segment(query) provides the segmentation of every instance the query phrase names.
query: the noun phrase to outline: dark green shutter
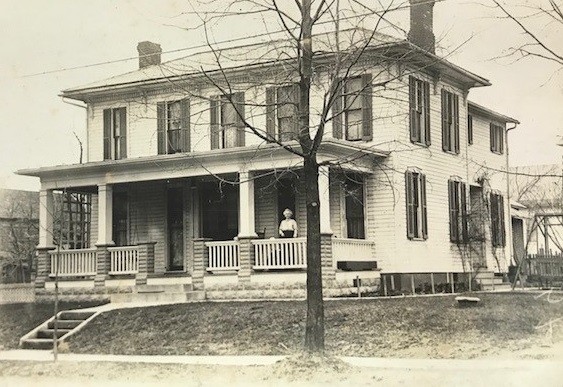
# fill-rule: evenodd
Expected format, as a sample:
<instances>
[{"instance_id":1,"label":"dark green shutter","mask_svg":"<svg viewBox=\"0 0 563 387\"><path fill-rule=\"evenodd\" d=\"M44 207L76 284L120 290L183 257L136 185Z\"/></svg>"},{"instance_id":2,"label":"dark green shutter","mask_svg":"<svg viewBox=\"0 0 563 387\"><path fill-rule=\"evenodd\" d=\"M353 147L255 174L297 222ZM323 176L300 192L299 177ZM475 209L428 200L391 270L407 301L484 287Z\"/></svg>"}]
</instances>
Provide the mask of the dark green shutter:
<instances>
[{"instance_id":1,"label":"dark green shutter","mask_svg":"<svg viewBox=\"0 0 563 387\"><path fill-rule=\"evenodd\" d=\"M120 154L115 158L123 159L127 158L127 111L125 107L118 109L120 113L119 115L120 119L120 136L119 140L120 144Z\"/></svg>"},{"instance_id":2,"label":"dark green shutter","mask_svg":"<svg viewBox=\"0 0 563 387\"><path fill-rule=\"evenodd\" d=\"M450 141L449 137L448 116L449 114L448 109L447 92L442 88L441 95L441 104L442 106L441 110L442 118L442 147L444 151L449 151L449 145Z\"/></svg>"},{"instance_id":3,"label":"dark green shutter","mask_svg":"<svg viewBox=\"0 0 563 387\"><path fill-rule=\"evenodd\" d=\"M221 106L221 101L219 97L213 97L210 101L210 139L211 149L219 149L219 136L220 126L219 117Z\"/></svg>"},{"instance_id":4,"label":"dark green shutter","mask_svg":"<svg viewBox=\"0 0 563 387\"><path fill-rule=\"evenodd\" d=\"M167 154L166 133L166 106L165 102L158 102L157 105L157 148L158 154Z\"/></svg>"},{"instance_id":5,"label":"dark green shutter","mask_svg":"<svg viewBox=\"0 0 563 387\"><path fill-rule=\"evenodd\" d=\"M273 140L275 138L276 116L276 87L267 87L266 90L266 133L269 139Z\"/></svg>"},{"instance_id":6,"label":"dark green shutter","mask_svg":"<svg viewBox=\"0 0 563 387\"><path fill-rule=\"evenodd\" d=\"M494 127L493 123L490 123L490 150L493 152L495 152L496 148L495 144Z\"/></svg>"},{"instance_id":7,"label":"dark green shutter","mask_svg":"<svg viewBox=\"0 0 563 387\"><path fill-rule=\"evenodd\" d=\"M448 194L449 212L449 216L450 242L458 242L458 210L457 208L458 202L456 199L456 181L452 180L448 180Z\"/></svg>"},{"instance_id":8,"label":"dark green shutter","mask_svg":"<svg viewBox=\"0 0 563 387\"><path fill-rule=\"evenodd\" d=\"M344 83L341 78L337 78L334 82L335 83L334 98L332 109L332 117L333 137L338 139L342 139L343 123L343 91Z\"/></svg>"},{"instance_id":9,"label":"dark green shutter","mask_svg":"<svg viewBox=\"0 0 563 387\"><path fill-rule=\"evenodd\" d=\"M180 140L181 152L190 152L191 148L191 121L190 117L191 113L190 104L190 98L186 98L181 101L181 125Z\"/></svg>"},{"instance_id":10,"label":"dark green shutter","mask_svg":"<svg viewBox=\"0 0 563 387\"><path fill-rule=\"evenodd\" d=\"M459 121L459 99L458 95L452 94L453 100L453 113L454 131L453 136L454 134L454 152L459 155L460 149L460 144Z\"/></svg>"},{"instance_id":11,"label":"dark green shutter","mask_svg":"<svg viewBox=\"0 0 563 387\"><path fill-rule=\"evenodd\" d=\"M461 203L461 211L462 233L462 242L466 244L469 240L468 223L467 203L467 199L466 184L465 183L461 183L460 189L461 189L460 195Z\"/></svg>"},{"instance_id":12,"label":"dark green shutter","mask_svg":"<svg viewBox=\"0 0 563 387\"><path fill-rule=\"evenodd\" d=\"M300 123L299 116L301 111L300 104L300 87L299 83L294 83L292 89L293 101L295 105L293 121L294 130L295 136L292 138L298 141L300 133Z\"/></svg>"},{"instance_id":13,"label":"dark green shutter","mask_svg":"<svg viewBox=\"0 0 563 387\"><path fill-rule=\"evenodd\" d=\"M424 113L425 135L425 144L430 147L431 143L431 133L430 110L430 86L428 81L423 82L424 86L423 94L424 96Z\"/></svg>"},{"instance_id":14,"label":"dark green shutter","mask_svg":"<svg viewBox=\"0 0 563 387\"><path fill-rule=\"evenodd\" d=\"M245 146L245 131L246 127L245 122L245 96L244 92L238 92L234 93L232 98L236 111L237 109L236 125L238 137L238 141L237 146L242 147L240 146Z\"/></svg>"},{"instance_id":15,"label":"dark green shutter","mask_svg":"<svg viewBox=\"0 0 563 387\"><path fill-rule=\"evenodd\" d=\"M415 227L416 229L414 211L415 213L414 202L414 188L412 182L413 177L413 173L407 170L405 173L405 193L406 211L407 239L413 239L415 235Z\"/></svg>"},{"instance_id":16,"label":"dark green shutter","mask_svg":"<svg viewBox=\"0 0 563 387\"><path fill-rule=\"evenodd\" d=\"M421 192L420 195L420 200L422 219L422 237L427 240L428 236L428 222L427 218L426 187L426 178L424 174L419 174L420 180L420 188Z\"/></svg>"},{"instance_id":17,"label":"dark green shutter","mask_svg":"<svg viewBox=\"0 0 563 387\"><path fill-rule=\"evenodd\" d=\"M104 109L103 112L103 156L104 160L111 159L111 135L112 129L111 131L112 121L112 114L111 109Z\"/></svg>"},{"instance_id":18,"label":"dark green shutter","mask_svg":"<svg viewBox=\"0 0 563 387\"><path fill-rule=\"evenodd\" d=\"M372 74L363 74L361 78L362 80L362 90L361 94L362 100L362 140L367 141L371 141L373 138L373 93L372 78Z\"/></svg>"},{"instance_id":19,"label":"dark green shutter","mask_svg":"<svg viewBox=\"0 0 563 387\"><path fill-rule=\"evenodd\" d=\"M506 244L505 220L504 217L504 200L503 196L499 195L498 194L499 204L498 202L499 216L499 245L501 246L505 246Z\"/></svg>"},{"instance_id":20,"label":"dark green shutter","mask_svg":"<svg viewBox=\"0 0 563 387\"><path fill-rule=\"evenodd\" d=\"M409 110L410 134L410 138L411 142L417 142L420 140L419 135L419 129L416 125L416 107L417 109L416 102L416 80L413 76L409 76Z\"/></svg>"}]
</instances>

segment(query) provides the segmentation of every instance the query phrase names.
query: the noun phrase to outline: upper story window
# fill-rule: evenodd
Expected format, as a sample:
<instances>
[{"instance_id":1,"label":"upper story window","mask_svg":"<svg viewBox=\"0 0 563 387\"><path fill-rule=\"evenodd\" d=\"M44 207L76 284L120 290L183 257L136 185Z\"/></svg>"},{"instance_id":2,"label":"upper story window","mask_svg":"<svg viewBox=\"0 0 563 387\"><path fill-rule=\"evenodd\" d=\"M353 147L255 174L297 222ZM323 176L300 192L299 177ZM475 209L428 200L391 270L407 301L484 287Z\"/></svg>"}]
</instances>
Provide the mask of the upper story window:
<instances>
[{"instance_id":1,"label":"upper story window","mask_svg":"<svg viewBox=\"0 0 563 387\"><path fill-rule=\"evenodd\" d=\"M468 144L471 145L473 144L473 117L472 115L468 115L467 120L467 132Z\"/></svg>"},{"instance_id":2,"label":"upper story window","mask_svg":"<svg viewBox=\"0 0 563 387\"><path fill-rule=\"evenodd\" d=\"M442 106L442 147L444 151L459 154L460 149L459 136L459 99L457 95L442 88L441 96Z\"/></svg>"},{"instance_id":3,"label":"upper story window","mask_svg":"<svg viewBox=\"0 0 563 387\"><path fill-rule=\"evenodd\" d=\"M161 102L157 103L157 122L158 144L158 154L171 154L181 152L190 152L190 99L184 99L184 100L168 102Z\"/></svg>"},{"instance_id":4,"label":"upper story window","mask_svg":"<svg viewBox=\"0 0 563 387\"><path fill-rule=\"evenodd\" d=\"M504 198L500 193L496 192L491 192L490 195L491 228L492 245L495 247L504 247L506 244L505 228L504 209Z\"/></svg>"},{"instance_id":5,"label":"upper story window","mask_svg":"<svg viewBox=\"0 0 563 387\"><path fill-rule=\"evenodd\" d=\"M429 82L418 79L412 76L409 76L409 85L410 129L410 138L411 142L427 145L431 145L430 118L430 95Z\"/></svg>"},{"instance_id":6,"label":"upper story window","mask_svg":"<svg viewBox=\"0 0 563 387\"><path fill-rule=\"evenodd\" d=\"M283 141L297 140L298 136L298 128L299 122L298 117L299 95L299 84L290 85L266 88L267 132L270 137Z\"/></svg>"},{"instance_id":7,"label":"upper story window","mask_svg":"<svg viewBox=\"0 0 563 387\"><path fill-rule=\"evenodd\" d=\"M333 104L333 116L332 121L334 137L354 141L358 140L369 141L373 138L372 87L372 74L364 74L364 75L337 81L337 90Z\"/></svg>"},{"instance_id":8,"label":"upper story window","mask_svg":"<svg viewBox=\"0 0 563 387\"><path fill-rule=\"evenodd\" d=\"M500 125L492 123L490 125L490 148L493 153L503 154L504 148L504 128Z\"/></svg>"},{"instance_id":9,"label":"upper story window","mask_svg":"<svg viewBox=\"0 0 563 387\"><path fill-rule=\"evenodd\" d=\"M468 224L467 207L466 184L462 182L460 178L454 177L448 181L448 192L450 231L450 241L459 244L467 243L468 239Z\"/></svg>"},{"instance_id":10,"label":"upper story window","mask_svg":"<svg viewBox=\"0 0 563 387\"><path fill-rule=\"evenodd\" d=\"M407 235L408 239L428 239L428 234L427 206L426 204L426 179L424 174L415 169L410 169L405 172L405 186L407 222Z\"/></svg>"},{"instance_id":11,"label":"upper story window","mask_svg":"<svg viewBox=\"0 0 563 387\"><path fill-rule=\"evenodd\" d=\"M103 132L103 152L104 160L115 160L127 158L127 124L126 107L120 108L104 109L103 114L104 123Z\"/></svg>"},{"instance_id":12,"label":"upper story window","mask_svg":"<svg viewBox=\"0 0 563 387\"><path fill-rule=\"evenodd\" d=\"M220 96L212 97L210 103L211 142L211 149L223 149L242 146L245 146L244 101L244 92L238 92L227 96Z\"/></svg>"}]
</instances>

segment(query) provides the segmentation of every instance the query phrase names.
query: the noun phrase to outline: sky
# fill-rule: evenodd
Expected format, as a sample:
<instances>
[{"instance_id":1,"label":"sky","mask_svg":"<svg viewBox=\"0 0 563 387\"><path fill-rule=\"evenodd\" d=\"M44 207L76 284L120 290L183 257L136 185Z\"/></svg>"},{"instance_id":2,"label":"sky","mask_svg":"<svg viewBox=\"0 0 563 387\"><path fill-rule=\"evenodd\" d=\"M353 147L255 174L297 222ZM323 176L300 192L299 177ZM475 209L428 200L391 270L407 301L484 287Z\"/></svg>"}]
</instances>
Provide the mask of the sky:
<instances>
[{"instance_id":1,"label":"sky","mask_svg":"<svg viewBox=\"0 0 563 387\"><path fill-rule=\"evenodd\" d=\"M0 111L2 140L0 144L0 188L39 190L39 179L13 175L17 169L75 163L79 162L79 139L85 140L86 116L84 108L67 104L58 96L61 90L95 81L136 69L138 65L136 46L138 42L148 40L159 43L166 52L205 44L204 30L195 28L201 23L196 15L188 12L198 8L197 0L34 0L0 0L2 7L0 18L3 32L0 36ZM523 36L512 22L499 18L500 12L487 6L489 1L443 0L434 6L434 29L440 52L447 54L450 61L490 80L493 86L470 90L469 99L499 112L518 119L521 123L509 136L511 165L562 163L563 148L557 146L557 136L563 134L563 71L548 61L535 59L515 60L502 57L512 48L522 42ZM212 39L219 41L259 34L267 30L277 29L277 21L260 15L237 15L209 26ZM526 20L556 51L563 53L563 26L557 26L541 16ZM408 12L404 9L389 13L390 22L408 31ZM163 61L187 54L189 50L163 55ZM208 7L223 9L228 0L216 0ZM510 0L533 6L547 1ZM281 0L286 6L294 0ZM113 61L118 63L93 65ZM365 27L373 28L367 20Z\"/></svg>"}]
</instances>

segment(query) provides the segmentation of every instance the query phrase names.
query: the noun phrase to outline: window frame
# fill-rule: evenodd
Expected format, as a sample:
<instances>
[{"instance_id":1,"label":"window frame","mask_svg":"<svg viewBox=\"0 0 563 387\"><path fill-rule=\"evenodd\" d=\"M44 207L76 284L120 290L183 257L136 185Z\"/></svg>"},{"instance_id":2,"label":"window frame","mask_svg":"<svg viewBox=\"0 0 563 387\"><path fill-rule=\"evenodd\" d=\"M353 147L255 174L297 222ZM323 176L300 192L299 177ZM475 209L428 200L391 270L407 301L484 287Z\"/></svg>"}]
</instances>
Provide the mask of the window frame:
<instances>
[{"instance_id":1,"label":"window frame","mask_svg":"<svg viewBox=\"0 0 563 387\"><path fill-rule=\"evenodd\" d=\"M441 102L442 108L441 112L442 116L442 148L445 152L456 155L460 153L460 143L459 120L459 96L455 93L442 88L441 97Z\"/></svg>"},{"instance_id":2,"label":"window frame","mask_svg":"<svg viewBox=\"0 0 563 387\"><path fill-rule=\"evenodd\" d=\"M127 158L127 107L118 107L116 108L109 108L103 109L103 160L118 160Z\"/></svg>"},{"instance_id":3,"label":"window frame","mask_svg":"<svg viewBox=\"0 0 563 387\"><path fill-rule=\"evenodd\" d=\"M351 94L346 92L346 86L349 81L356 79L361 79L361 89L355 93L354 102L359 98L361 106L361 112L362 118L360 126L361 134L361 138L346 140L349 141L371 141L373 138L373 87L372 82L373 78L371 73L366 73L359 75L346 78L337 78L334 82L335 85L334 98L332 102L332 117L331 117L333 137L339 139L348 139L348 128L347 99ZM354 111L359 111L359 109L354 109Z\"/></svg>"},{"instance_id":4,"label":"window frame","mask_svg":"<svg viewBox=\"0 0 563 387\"><path fill-rule=\"evenodd\" d=\"M505 129L503 126L494 122L490 122L490 148L491 152L500 155L504 153L504 142L505 134L504 136Z\"/></svg>"},{"instance_id":5,"label":"window frame","mask_svg":"<svg viewBox=\"0 0 563 387\"><path fill-rule=\"evenodd\" d=\"M467 244L469 240L468 204L467 195L467 185L463 182L461 178L457 176L453 176L448 181L448 200L449 216L450 242L458 244Z\"/></svg>"},{"instance_id":6,"label":"window frame","mask_svg":"<svg viewBox=\"0 0 563 387\"><path fill-rule=\"evenodd\" d=\"M410 135L410 139L412 143L420 145L431 146L430 92L430 86L429 82L411 75L409 78L409 89Z\"/></svg>"},{"instance_id":7,"label":"window frame","mask_svg":"<svg viewBox=\"0 0 563 387\"><path fill-rule=\"evenodd\" d=\"M346 178L342 184L344 211L344 219L346 230L346 237L352 239L366 240L366 187L365 180L361 174L355 174L351 176L346 176ZM348 184L356 186L361 192L360 198L362 211L361 212L361 218L357 217L349 217L349 213L350 209L348 203L348 199L352 197L358 197L358 195L353 195L352 190L348 190ZM361 236L350 236L350 231L349 223L350 219L362 219L357 223L361 225Z\"/></svg>"},{"instance_id":8,"label":"window frame","mask_svg":"<svg viewBox=\"0 0 563 387\"><path fill-rule=\"evenodd\" d=\"M407 238L410 240L428 240L428 221L427 206L426 183L426 177L418 168L409 168L405 173L405 192L407 231Z\"/></svg>"},{"instance_id":9,"label":"window frame","mask_svg":"<svg viewBox=\"0 0 563 387\"><path fill-rule=\"evenodd\" d=\"M228 95L219 95L210 97L210 135L211 149L223 149L241 147L245 146L245 92L235 92ZM225 123L225 112L224 107L230 105L234 110L235 115L234 122L229 123ZM226 127L232 130L236 133L236 139L234 145L227 146L225 131Z\"/></svg>"}]
</instances>

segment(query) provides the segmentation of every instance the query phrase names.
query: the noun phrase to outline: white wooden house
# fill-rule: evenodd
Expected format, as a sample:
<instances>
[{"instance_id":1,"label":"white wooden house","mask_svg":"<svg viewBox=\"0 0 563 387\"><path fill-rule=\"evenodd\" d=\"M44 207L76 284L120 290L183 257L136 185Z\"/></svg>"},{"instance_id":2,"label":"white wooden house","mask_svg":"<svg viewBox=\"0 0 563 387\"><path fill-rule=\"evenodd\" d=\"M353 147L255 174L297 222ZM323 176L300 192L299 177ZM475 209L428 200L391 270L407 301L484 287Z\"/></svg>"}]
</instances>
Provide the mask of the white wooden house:
<instances>
[{"instance_id":1,"label":"white wooden house","mask_svg":"<svg viewBox=\"0 0 563 387\"><path fill-rule=\"evenodd\" d=\"M71 294L88 294L103 297L113 293L148 291L149 287L183 284L212 298L294 297L304 295L306 218L301 158L264 138L272 137L292 146L295 110L291 59L279 60L291 45L282 40L192 55L162 64L160 45L148 42L139 43L139 69L92 84L62 91L63 97L84 102L87 107L86 163L38 168L17 173L41 178L40 243L38 249L37 291L44 295L52 291L55 274L61 279L61 288ZM489 86L489 81L433 54L432 3L424 2L412 7L409 39L402 40L360 29L340 32L342 52L363 52L342 81L319 153L319 160L326 162L319 175L323 271L326 294L346 293L361 279L363 285L375 286L383 275L386 288L415 288L427 283L463 282L475 270L504 273L510 261L510 242L506 173L506 125L517 121L467 100L471 88ZM323 53L316 56L314 86L311 92L312 123L321 109L329 80L328 68L334 59L334 33L314 36L314 47ZM59 215L54 213L54 191L72 192L72 221L64 230L57 268L53 234ZM284 207L292 209L299 227L298 238L279 239L278 227ZM222 92L208 81L224 75L229 79L229 93ZM251 132L240 117L263 133L262 138ZM221 69L215 61L216 53L221 59Z\"/></svg>"}]
</instances>

